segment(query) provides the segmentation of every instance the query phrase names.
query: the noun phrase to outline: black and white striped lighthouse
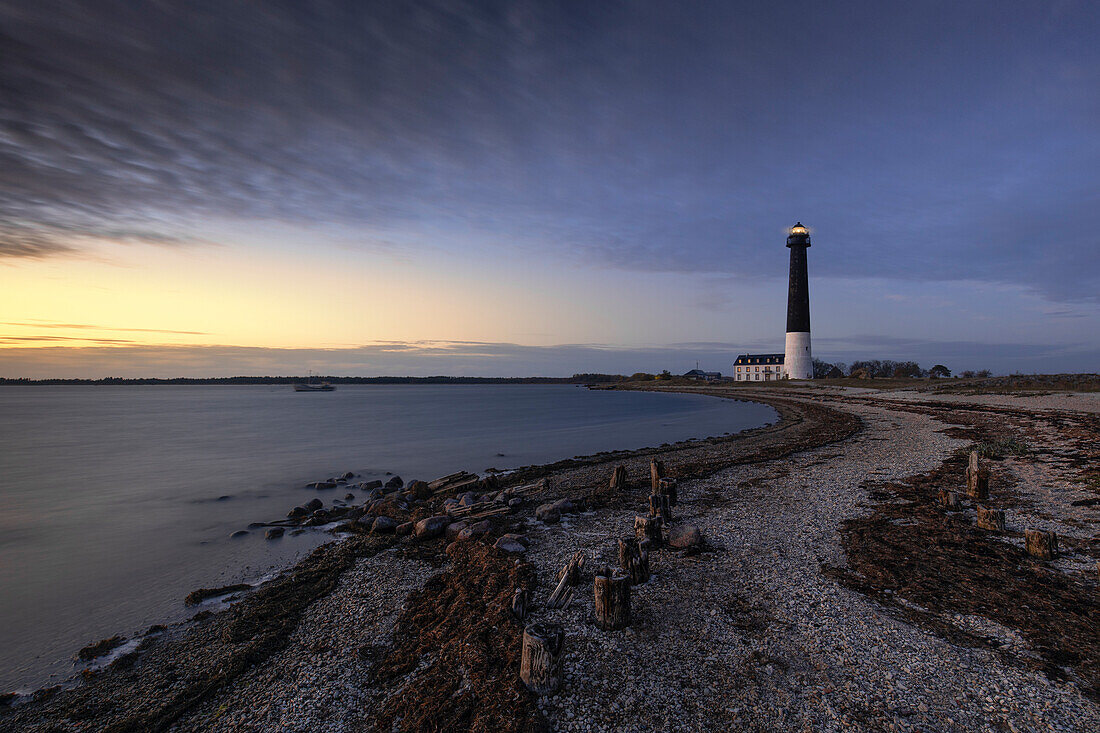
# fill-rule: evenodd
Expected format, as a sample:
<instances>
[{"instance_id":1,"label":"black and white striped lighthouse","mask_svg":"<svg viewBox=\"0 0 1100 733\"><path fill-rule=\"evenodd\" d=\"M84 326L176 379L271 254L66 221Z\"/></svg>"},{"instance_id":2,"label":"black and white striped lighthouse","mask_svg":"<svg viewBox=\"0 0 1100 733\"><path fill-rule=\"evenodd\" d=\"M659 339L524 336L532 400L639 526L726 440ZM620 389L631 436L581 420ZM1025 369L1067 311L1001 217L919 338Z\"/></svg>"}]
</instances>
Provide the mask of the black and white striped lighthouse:
<instances>
[{"instance_id":1,"label":"black and white striped lighthouse","mask_svg":"<svg viewBox=\"0 0 1100 733\"><path fill-rule=\"evenodd\" d=\"M785 344L784 370L788 379L813 379L813 373L810 330L807 260L807 250L811 245L809 231L799 222L790 230L786 245L790 250L790 264L787 320Z\"/></svg>"}]
</instances>

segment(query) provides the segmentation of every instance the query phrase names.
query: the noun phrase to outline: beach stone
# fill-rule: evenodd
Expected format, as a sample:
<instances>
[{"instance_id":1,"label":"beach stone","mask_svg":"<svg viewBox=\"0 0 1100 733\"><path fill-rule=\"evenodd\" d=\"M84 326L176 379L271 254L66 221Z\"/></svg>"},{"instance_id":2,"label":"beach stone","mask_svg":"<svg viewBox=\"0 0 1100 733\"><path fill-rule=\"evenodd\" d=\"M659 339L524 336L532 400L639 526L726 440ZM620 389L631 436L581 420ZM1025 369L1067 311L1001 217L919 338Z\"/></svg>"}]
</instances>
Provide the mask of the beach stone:
<instances>
[{"instance_id":1,"label":"beach stone","mask_svg":"<svg viewBox=\"0 0 1100 733\"><path fill-rule=\"evenodd\" d=\"M553 504L548 503L539 506L536 510L536 519L546 523L555 523L560 521L560 510Z\"/></svg>"},{"instance_id":2,"label":"beach stone","mask_svg":"<svg viewBox=\"0 0 1100 733\"><path fill-rule=\"evenodd\" d=\"M468 541L476 538L477 535L471 527L467 526L460 531L456 537L456 541Z\"/></svg>"},{"instance_id":3,"label":"beach stone","mask_svg":"<svg viewBox=\"0 0 1100 733\"><path fill-rule=\"evenodd\" d=\"M358 519L357 523L364 527L368 529L372 528L374 522L376 518L375 516L369 514L365 514Z\"/></svg>"},{"instance_id":4,"label":"beach stone","mask_svg":"<svg viewBox=\"0 0 1100 733\"><path fill-rule=\"evenodd\" d=\"M455 540L462 531L468 527L467 523L463 522L454 522L447 525L444 533L447 540L451 541Z\"/></svg>"},{"instance_id":5,"label":"beach stone","mask_svg":"<svg viewBox=\"0 0 1100 733\"><path fill-rule=\"evenodd\" d=\"M451 524L451 519L446 516L438 515L420 520L415 525L414 533L417 539L430 539L441 536L445 531L448 525Z\"/></svg>"},{"instance_id":6,"label":"beach stone","mask_svg":"<svg viewBox=\"0 0 1100 733\"><path fill-rule=\"evenodd\" d=\"M342 475L342 478L346 480L354 478L355 474L353 472L349 471Z\"/></svg>"},{"instance_id":7,"label":"beach stone","mask_svg":"<svg viewBox=\"0 0 1100 733\"><path fill-rule=\"evenodd\" d=\"M366 500L374 500L382 498L383 494L381 488L376 487L367 492Z\"/></svg>"},{"instance_id":8,"label":"beach stone","mask_svg":"<svg viewBox=\"0 0 1100 733\"><path fill-rule=\"evenodd\" d=\"M268 529L265 533L265 539L271 540L272 539L281 538L284 533L284 529L280 527L274 527Z\"/></svg>"},{"instance_id":9,"label":"beach stone","mask_svg":"<svg viewBox=\"0 0 1100 733\"><path fill-rule=\"evenodd\" d=\"M700 545L702 541L702 535L698 527L691 525L683 525L674 527L669 531L668 542L671 547L679 549L684 549Z\"/></svg>"},{"instance_id":10,"label":"beach stone","mask_svg":"<svg viewBox=\"0 0 1100 733\"><path fill-rule=\"evenodd\" d=\"M405 522L398 525L395 530L396 534L402 536L406 535L410 535L414 530L414 522Z\"/></svg>"},{"instance_id":11,"label":"beach stone","mask_svg":"<svg viewBox=\"0 0 1100 733\"><path fill-rule=\"evenodd\" d=\"M319 509L323 506L323 502L319 499L315 498L308 502L304 505L304 509L308 512L313 512Z\"/></svg>"},{"instance_id":12,"label":"beach stone","mask_svg":"<svg viewBox=\"0 0 1100 733\"><path fill-rule=\"evenodd\" d=\"M515 497L508 500L507 503L508 506L513 508L521 506L523 503L523 498Z\"/></svg>"},{"instance_id":13,"label":"beach stone","mask_svg":"<svg viewBox=\"0 0 1100 733\"><path fill-rule=\"evenodd\" d=\"M413 480L406 487L408 492L418 499L428 499L434 494L426 482L418 480Z\"/></svg>"},{"instance_id":14,"label":"beach stone","mask_svg":"<svg viewBox=\"0 0 1100 733\"><path fill-rule=\"evenodd\" d=\"M399 489L403 487L404 483L400 476L395 475L386 482L385 488L390 489Z\"/></svg>"},{"instance_id":15,"label":"beach stone","mask_svg":"<svg viewBox=\"0 0 1100 733\"><path fill-rule=\"evenodd\" d=\"M333 481L319 481L307 484L306 488L317 489L319 490L324 489L331 489L336 488L336 483Z\"/></svg>"},{"instance_id":16,"label":"beach stone","mask_svg":"<svg viewBox=\"0 0 1100 733\"><path fill-rule=\"evenodd\" d=\"M563 514L575 512L575 508L573 502L569 499L561 499L552 503L552 506L558 509L559 513Z\"/></svg>"},{"instance_id":17,"label":"beach stone","mask_svg":"<svg viewBox=\"0 0 1100 733\"><path fill-rule=\"evenodd\" d=\"M478 536L483 535L489 532L491 528L491 524L489 520L485 519L477 522L471 525L470 527Z\"/></svg>"},{"instance_id":18,"label":"beach stone","mask_svg":"<svg viewBox=\"0 0 1100 733\"><path fill-rule=\"evenodd\" d=\"M525 547L529 546L529 540L526 535L515 533L509 533L502 535L502 539L508 539L517 542Z\"/></svg>"},{"instance_id":19,"label":"beach stone","mask_svg":"<svg viewBox=\"0 0 1100 733\"><path fill-rule=\"evenodd\" d=\"M291 519L298 519L304 517L309 513L307 509L303 506L297 506L288 512L287 517Z\"/></svg>"},{"instance_id":20,"label":"beach stone","mask_svg":"<svg viewBox=\"0 0 1100 733\"><path fill-rule=\"evenodd\" d=\"M352 493L346 493L344 499L347 501L351 501L355 499L355 495Z\"/></svg>"},{"instance_id":21,"label":"beach stone","mask_svg":"<svg viewBox=\"0 0 1100 733\"><path fill-rule=\"evenodd\" d=\"M362 484L362 489L368 491L375 489L379 489L383 486L383 482L380 480L372 480Z\"/></svg>"},{"instance_id":22,"label":"beach stone","mask_svg":"<svg viewBox=\"0 0 1100 733\"><path fill-rule=\"evenodd\" d=\"M238 538L246 536L251 533L247 530L239 530L230 534L231 538Z\"/></svg>"},{"instance_id":23,"label":"beach stone","mask_svg":"<svg viewBox=\"0 0 1100 733\"><path fill-rule=\"evenodd\" d=\"M462 506L472 506L476 501L476 495L472 492L466 492L459 497L459 504Z\"/></svg>"},{"instance_id":24,"label":"beach stone","mask_svg":"<svg viewBox=\"0 0 1100 733\"><path fill-rule=\"evenodd\" d=\"M397 521L389 517L381 516L373 520L372 530L376 533L387 533L395 531L398 526Z\"/></svg>"},{"instance_id":25,"label":"beach stone","mask_svg":"<svg viewBox=\"0 0 1100 733\"><path fill-rule=\"evenodd\" d=\"M524 553L527 547L515 540L511 539L507 536L503 536L498 539L494 545L497 549L507 553Z\"/></svg>"}]
</instances>

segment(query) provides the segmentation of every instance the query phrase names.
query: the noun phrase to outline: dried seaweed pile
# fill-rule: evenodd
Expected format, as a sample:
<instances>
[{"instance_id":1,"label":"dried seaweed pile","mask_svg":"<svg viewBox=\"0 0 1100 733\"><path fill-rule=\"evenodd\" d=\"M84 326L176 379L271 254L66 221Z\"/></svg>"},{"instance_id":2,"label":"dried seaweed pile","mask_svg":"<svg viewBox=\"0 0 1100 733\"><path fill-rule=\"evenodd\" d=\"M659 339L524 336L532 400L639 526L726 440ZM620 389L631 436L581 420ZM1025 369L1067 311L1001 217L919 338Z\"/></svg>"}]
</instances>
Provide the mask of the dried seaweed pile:
<instances>
[{"instance_id":1,"label":"dried seaweed pile","mask_svg":"<svg viewBox=\"0 0 1100 733\"><path fill-rule=\"evenodd\" d=\"M905 482L887 485L876 497L893 501L878 504L872 514L845 522L843 540L850 571L831 571L846 585L888 603L897 597L928 610L924 612L902 605L898 611L956 643L996 647L998 643L963 631L948 620L948 614L975 614L1020 632L1040 658L1016 657L1012 661L1045 671L1051 678L1064 679L1071 667L1087 695L1100 700L1100 614L1095 583L1082 577L1066 574L1028 556L1024 551L974 526L968 514L943 512L934 501L939 488L958 490L966 459L962 451L929 474L910 477Z\"/></svg>"},{"instance_id":2,"label":"dried seaweed pile","mask_svg":"<svg viewBox=\"0 0 1100 733\"><path fill-rule=\"evenodd\" d=\"M399 620L392 644L371 671L371 684L387 688L387 696L375 724L379 730L423 731L456 730L513 732L545 730L532 695L518 681L522 627L511 615L511 601L516 587L533 588L536 576L530 563L518 562L479 542L459 542L449 547L450 569L430 579L423 589L411 595Z\"/></svg>"}]
</instances>

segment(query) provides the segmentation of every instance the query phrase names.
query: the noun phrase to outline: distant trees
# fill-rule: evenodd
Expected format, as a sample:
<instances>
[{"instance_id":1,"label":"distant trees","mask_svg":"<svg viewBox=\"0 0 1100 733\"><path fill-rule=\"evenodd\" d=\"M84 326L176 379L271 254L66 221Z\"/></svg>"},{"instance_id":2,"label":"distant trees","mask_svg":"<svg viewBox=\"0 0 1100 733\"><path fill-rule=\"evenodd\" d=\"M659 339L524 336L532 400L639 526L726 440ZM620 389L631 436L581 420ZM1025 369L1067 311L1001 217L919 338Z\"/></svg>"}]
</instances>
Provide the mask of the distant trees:
<instances>
[{"instance_id":1,"label":"distant trees","mask_svg":"<svg viewBox=\"0 0 1100 733\"><path fill-rule=\"evenodd\" d=\"M669 380L673 377L669 370L665 369L659 374L654 377L654 379L659 380Z\"/></svg>"},{"instance_id":2,"label":"distant trees","mask_svg":"<svg viewBox=\"0 0 1100 733\"><path fill-rule=\"evenodd\" d=\"M929 376L932 378L951 377L951 371L945 366L941 364L937 364L929 370Z\"/></svg>"},{"instance_id":3,"label":"distant trees","mask_svg":"<svg viewBox=\"0 0 1100 733\"><path fill-rule=\"evenodd\" d=\"M987 378L991 376L990 370L986 369L977 371L969 370L961 372L960 376L964 378Z\"/></svg>"},{"instance_id":4,"label":"distant trees","mask_svg":"<svg viewBox=\"0 0 1100 733\"><path fill-rule=\"evenodd\" d=\"M640 373L634 373L629 379L629 381L652 381L656 378L654 374L648 373L638 372Z\"/></svg>"}]
</instances>

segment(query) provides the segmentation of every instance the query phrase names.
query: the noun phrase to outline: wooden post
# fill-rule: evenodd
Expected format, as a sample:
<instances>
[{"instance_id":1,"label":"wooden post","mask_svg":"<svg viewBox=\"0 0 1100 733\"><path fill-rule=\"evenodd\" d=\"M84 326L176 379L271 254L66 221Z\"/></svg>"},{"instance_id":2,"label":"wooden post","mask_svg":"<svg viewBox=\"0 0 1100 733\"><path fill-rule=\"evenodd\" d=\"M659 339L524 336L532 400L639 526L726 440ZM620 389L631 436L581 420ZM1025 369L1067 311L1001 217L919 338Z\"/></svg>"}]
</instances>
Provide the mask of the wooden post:
<instances>
[{"instance_id":1,"label":"wooden post","mask_svg":"<svg viewBox=\"0 0 1100 733\"><path fill-rule=\"evenodd\" d=\"M594 581L595 610L597 625L604 630L614 630L623 628L630 623L630 581L627 575L619 571L612 571L605 567L597 571Z\"/></svg>"},{"instance_id":2,"label":"wooden post","mask_svg":"<svg viewBox=\"0 0 1100 733\"><path fill-rule=\"evenodd\" d=\"M614 470L608 487L613 490L619 490L625 488L627 480L625 465L619 464Z\"/></svg>"},{"instance_id":3,"label":"wooden post","mask_svg":"<svg viewBox=\"0 0 1100 733\"><path fill-rule=\"evenodd\" d=\"M988 472L982 471L980 467L979 456L977 451L971 451L966 473L967 485L967 494L972 498L976 500L983 501L988 498Z\"/></svg>"},{"instance_id":4,"label":"wooden post","mask_svg":"<svg viewBox=\"0 0 1100 733\"><path fill-rule=\"evenodd\" d=\"M647 583L650 577L649 562L649 541L644 538L640 540L635 537L618 539L618 546L619 562L622 570L626 572L632 585L637 585Z\"/></svg>"},{"instance_id":5,"label":"wooden post","mask_svg":"<svg viewBox=\"0 0 1100 733\"><path fill-rule=\"evenodd\" d=\"M658 494L659 486L659 480L665 476L665 471L663 462L655 459L651 460L651 493Z\"/></svg>"},{"instance_id":6,"label":"wooden post","mask_svg":"<svg viewBox=\"0 0 1100 733\"><path fill-rule=\"evenodd\" d=\"M668 496L658 494L654 494L649 497L650 503L650 508L649 515L652 517L659 517L665 525L671 523L671 516Z\"/></svg>"},{"instance_id":7,"label":"wooden post","mask_svg":"<svg viewBox=\"0 0 1100 733\"><path fill-rule=\"evenodd\" d=\"M552 608L566 608L573 597L571 586L575 585L586 560L586 553L578 550L559 573L558 584L548 600L547 607Z\"/></svg>"},{"instance_id":8,"label":"wooden post","mask_svg":"<svg viewBox=\"0 0 1100 733\"><path fill-rule=\"evenodd\" d=\"M1003 510L989 509L976 504L977 521L977 525L981 528L988 530L1002 532L1005 530L1005 520Z\"/></svg>"},{"instance_id":9,"label":"wooden post","mask_svg":"<svg viewBox=\"0 0 1100 733\"><path fill-rule=\"evenodd\" d=\"M1057 535L1053 532L1039 530L1027 529L1025 532L1025 543L1026 551L1031 555L1046 560L1053 559L1058 553Z\"/></svg>"},{"instance_id":10,"label":"wooden post","mask_svg":"<svg viewBox=\"0 0 1100 733\"><path fill-rule=\"evenodd\" d=\"M635 538L639 540L645 539L649 541L649 546L654 549L662 546L662 521L658 518L636 516L634 520L634 526Z\"/></svg>"},{"instance_id":11,"label":"wooden post","mask_svg":"<svg viewBox=\"0 0 1100 733\"><path fill-rule=\"evenodd\" d=\"M669 505L674 507L677 503L677 482L675 478L667 477L659 479L659 486L658 493L669 497Z\"/></svg>"},{"instance_id":12,"label":"wooden post","mask_svg":"<svg viewBox=\"0 0 1100 733\"><path fill-rule=\"evenodd\" d=\"M944 489L940 489L938 493L938 500L941 505L947 509L956 510L961 507L961 502L960 495L956 492Z\"/></svg>"},{"instance_id":13,"label":"wooden post","mask_svg":"<svg viewBox=\"0 0 1100 733\"><path fill-rule=\"evenodd\" d=\"M529 602L529 591L525 589L517 588L514 594L512 604L512 610L513 614L518 620L523 621L528 612Z\"/></svg>"},{"instance_id":14,"label":"wooden post","mask_svg":"<svg viewBox=\"0 0 1100 733\"><path fill-rule=\"evenodd\" d=\"M564 632L559 626L548 624L529 624L523 632L520 674L521 679L527 688L536 694L543 695L551 694L559 687L562 676L562 651L564 644Z\"/></svg>"}]
</instances>

